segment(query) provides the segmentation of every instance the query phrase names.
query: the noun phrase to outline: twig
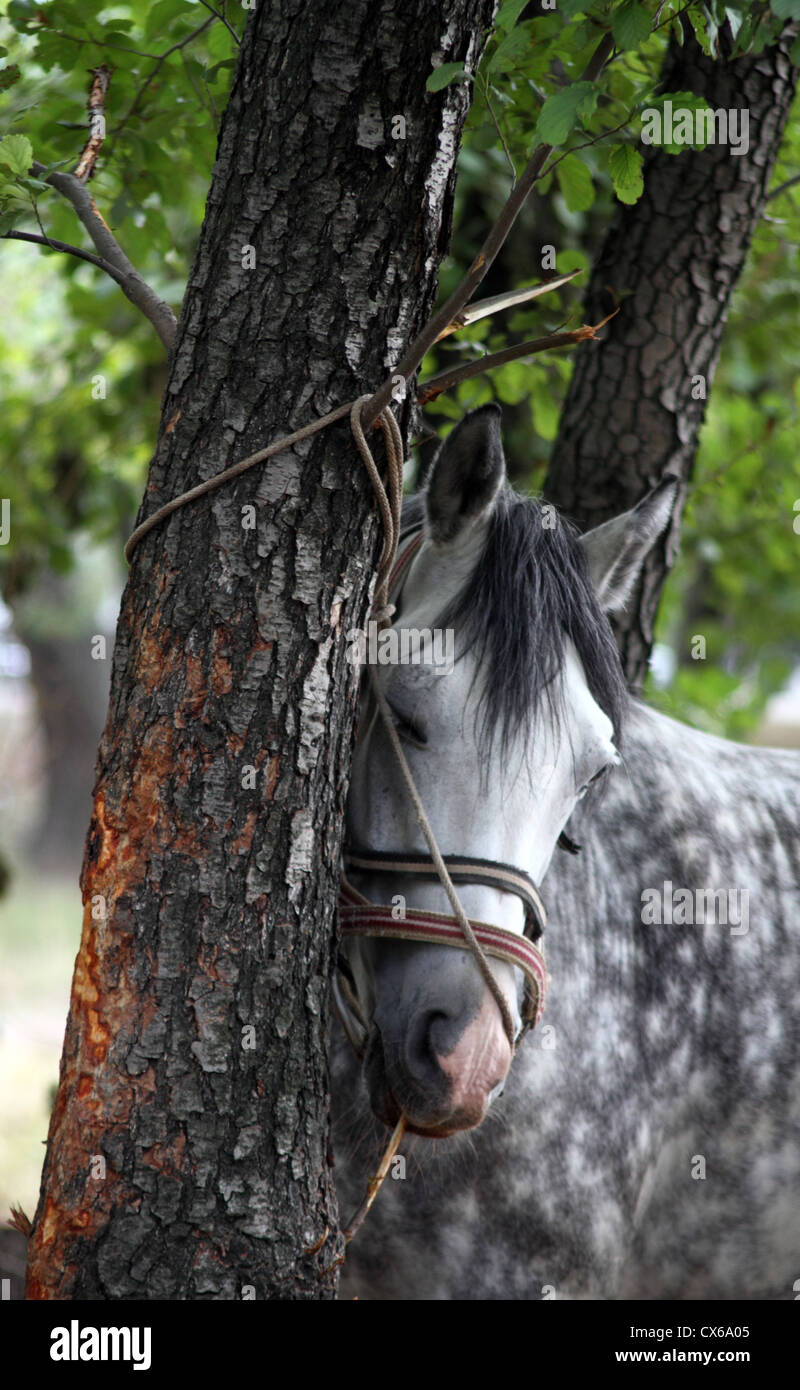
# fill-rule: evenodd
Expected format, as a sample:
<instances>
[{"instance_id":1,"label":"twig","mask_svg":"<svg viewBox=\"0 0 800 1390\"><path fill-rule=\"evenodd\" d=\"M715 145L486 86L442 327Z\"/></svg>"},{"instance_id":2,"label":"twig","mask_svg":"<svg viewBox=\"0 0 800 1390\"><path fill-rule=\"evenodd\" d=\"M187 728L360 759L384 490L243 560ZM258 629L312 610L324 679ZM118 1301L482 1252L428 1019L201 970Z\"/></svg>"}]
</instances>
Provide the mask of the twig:
<instances>
[{"instance_id":1,"label":"twig","mask_svg":"<svg viewBox=\"0 0 800 1390\"><path fill-rule=\"evenodd\" d=\"M362 418L365 429L371 425L391 399L397 376L401 375L408 381L445 327L460 313L482 281L505 241L518 215L552 150L552 145L540 145L534 152L518 182L513 187L506 202L481 249L460 283L442 306L434 313L409 347L399 363L362 411ZM598 77L614 48L613 36L605 33L579 80L593 81Z\"/></svg>"},{"instance_id":2,"label":"twig","mask_svg":"<svg viewBox=\"0 0 800 1390\"><path fill-rule=\"evenodd\" d=\"M85 183L92 177L98 156L105 137L105 98L111 75L111 69L104 64L95 69L91 69L93 76L87 107L89 115L89 137L74 172L76 178Z\"/></svg>"},{"instance_id":3,"label":"twig","mask_svg":"<svg viewBox=\"0 0 800 1390\"><path fill-rule=\"evenodd\" d=\"M348 1244L351 1241L366 1217L388 1173L391 1162L402 1139L406 1128L406 1118L402 1114L396 1125L376 1173L368 1182L367 1195L348 1225L343 1233Z\"/></svg>"},{"instance_id":4,"label":"twig","mask_svg":"<svg viewBox=\"0 0 800 1390\"><path fill-rule=\"evenodd\" d=\"M121 51L156 61L160 55L110 42L104 39L84 38L56 29L47 31L65 40L83 46L91 46L102 49L107 49L115 51Z\"/></svg>"},{"instance_id":5,"label":"twig","mask_svg":"<svg viewBox=\"0 0 800 1390\"><path fill-rule=\"evenodd\" d=\"M616 133L623 129L630 123L631 117L630 112L625 119L616 126L604 131L576 146L572 147L565 151L542 172L542 179L550 174L567 155L576 153L580 150L587 148Z\"/></svg>"},{"instance_id":6,"label":"twig","mask_svg":"<svg viewBox=\"0 0 800 1390\"><path fill-rule=\"evenodd\" d=\"M666 19L657 24L651 32L651 36L661 28L669 25L674 21L678 19L689 11L692 7L694 0L690 0L690 3L675 12Z\"/></svg>"},{"instance_id":7,"label":"twig","mask_svg":"<svg viewBox=\"0 0 800 1390\"><path fill-rule=\"evenodd\" d=\"M130 107L111 134L118 135L138 109L142 97L166 60L172 53L182 49L199 36L214 23L213 15L183 39L174 44L158 57L154 67L139 88Z\"/></svg>"},{"instance_id":8,"label":"twig","mask_svg":"<svg viewBox=\"0 0 800 1390\"><path fill-rule=\"evenodd\" d=\"M40 235L18 231L10 231L2 235L1 239L14 239L44 246L51 249L68 254L87 262L102 270L118 283L121 287L124 286L124 276L113 266L103 258L66 243L50 238L46 234Z\"/></svg>"},{"instance_id":9,"label":"twig","mask_svg":"<svg viewBox=\"0 0 800 1390\"><path fill-rule=\"evenodd\" d=\"M237 46L241 46L241 40L233 27L224 15L218 11L206 0L200 0L200 3L226 27L232 36Z\"/></svg>"},{"instance_id":10,"label":"twig","mask_svg":"<svg viewBox=\"0 0 800 1390\"><path fill-rule=\"evenodd\" d=\"M421 383L417 395L417 403L423 406L444 392L463 381L514 360L551 349L573 346L583 341L593 339L597 333L620 309L616 310L600 323L593 326L585 325L576 330L550 334L540 338L523 342L471 362L441 371Z\"/></svg>"},{"instance_id":11,"label":"twig","mask_svg":"<svg viewBox=\"0 0 800 1390\"><path fill-rule=\"evenodd\" d=\"M32 1223L21 1207L11 1206L9 1218L7 1223L8 1227L16 1230L26 1237L26 1239L30 1237L32 1230Z\"/></svg>"},{"instance_id":12,"label":"twig","mask_svg":"<svg viewBox=\"0 0 800 1390\"><path fill-rule=\"evenodd\" d=\"M489 82L488 75L483 85L483 93L486 105L500 141L512 174L512 186L516 183L517 177L517 170L493 107L491 101L489 94Z\"/></svg>"},{"instance_id":13,"label":"twig","mask_svg":"<svg viewBox=\"0 0 800 1390\"><path fill-rule=\"evenodd\" d=\"M792 187L800 183L800 173L789 179L767 194L765 201L767 202L775 198Z\"/></svg>"}]
</instances>

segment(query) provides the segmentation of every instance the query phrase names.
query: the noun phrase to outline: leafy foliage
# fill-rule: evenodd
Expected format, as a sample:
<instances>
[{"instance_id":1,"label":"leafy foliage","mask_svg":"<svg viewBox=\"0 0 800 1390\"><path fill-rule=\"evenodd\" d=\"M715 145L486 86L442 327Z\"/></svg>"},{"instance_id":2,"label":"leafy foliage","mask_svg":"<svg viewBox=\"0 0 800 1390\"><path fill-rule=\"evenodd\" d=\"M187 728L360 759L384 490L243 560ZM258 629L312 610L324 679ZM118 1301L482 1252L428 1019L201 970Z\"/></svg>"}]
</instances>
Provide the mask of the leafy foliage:
<instances>
[{"instance_id":1,"label":"leafy foliage","mask_svg":"<svg viewBox=\"0 0 800 1390\"><path fill-rule=\"evenodd\" d=\"M13 228L86 247L87 240L69 204L30 170L33 159L50 168L73 168L86 138L87 70L105 63L112 69L106 104L107 135L90 188L98 206L135 266L177 312L200 225L246 8L221 0L211 9L197 0L11 0L0 22L0 84L5 103L0 135L0 234ZM454 247L441 275L443 294L452 289L538 141L557 146L485 293L537 282L544 273L589 267L618 201L633 204L642 195L642 114L672 103L703 105L693 94L659 92L659 72L670 35L682 42L686 22L709 54L717 52L721 26L730 25L739 52L760 52L798 12L799 0L697 0L559 0L558 11L509 0L500 5L479 71L471 78L457 62L433 68L427 83L432 103L449 83L471 81L473 100L460 159ZM800 185L792 185L771 203L737 295L697 462L696 485L686 513L682 555L662 606L658 637L676 653L677 671L669 690L652 692L668 708L724 732L744 732L798 655L797 538L792 525L800 481L791 440L797 424L796 303ZM18 328L1 352L3 493L12 498L13 544L0 549L0 580L7 595L24 586L39 565L69 568L86 540L119 539L132 524L155 434L164 375L163 352L151 329L102 273L67 256L7 240L0 245L0 291ZM535 488L543 478L571 371L570 355L553 352L473 378L438 400L430 417L440 425L494 396L506 405L517 478ZM557 293L495 319L484 319L438 346L424 363L423 377L457 357L474 358L520 339L579 324L585 276ZM797 120L790 125L775 186L800 171ZM585 78L587 64L606 34L614 41L613 58L596 81ZM699 606L709 647L705 662L687 654Z\"/></svg>"}]
</instances>

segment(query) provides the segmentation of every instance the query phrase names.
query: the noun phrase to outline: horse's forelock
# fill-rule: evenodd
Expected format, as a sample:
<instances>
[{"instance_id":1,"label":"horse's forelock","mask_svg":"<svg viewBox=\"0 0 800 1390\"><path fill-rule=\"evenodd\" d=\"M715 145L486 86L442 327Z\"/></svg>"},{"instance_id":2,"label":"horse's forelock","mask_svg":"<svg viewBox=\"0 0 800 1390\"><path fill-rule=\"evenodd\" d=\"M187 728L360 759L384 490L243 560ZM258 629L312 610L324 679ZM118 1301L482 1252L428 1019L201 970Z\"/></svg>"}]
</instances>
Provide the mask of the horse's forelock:
<instances>
[{"instance_id":1,"label":"horse's forelock","mask_svg":"<svg viewBox=\"0 0 800 1390\"><path fill-rule=\"evenodd\" d=\"M526 737L544 701L553 720L559 712L566 641L571 638L583 666L591 695L612 721L616 741L619 746L627 695L613 633L595 595L577 529L549 507L505 489L500 495L488 523L483 551L467 583L436 621L438 626L454 628L459 652L474 651L477 676L481 674L481 740L488 756L497 737L503 754L520 733ZM404 515L417 518L412 504Z\"/></svg>"}]
</instances>

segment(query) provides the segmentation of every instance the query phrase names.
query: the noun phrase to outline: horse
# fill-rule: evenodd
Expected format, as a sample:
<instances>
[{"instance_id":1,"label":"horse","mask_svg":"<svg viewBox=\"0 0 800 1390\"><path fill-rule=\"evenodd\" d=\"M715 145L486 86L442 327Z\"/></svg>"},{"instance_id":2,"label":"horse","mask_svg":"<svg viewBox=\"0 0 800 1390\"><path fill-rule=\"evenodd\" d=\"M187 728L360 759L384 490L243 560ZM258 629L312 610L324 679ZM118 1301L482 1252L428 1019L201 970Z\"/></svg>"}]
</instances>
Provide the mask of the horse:
<instances>
[{"instance_id":1,"label":"horse","mask_svg":"<svg viewBox=\"0 0 800 1390\"><path fill-rule=\"evenodd\" d=\"M425 492L406 501L402 525L418 542L396 599L395 629L419 632L443 626L455 634L456 658L445 673L424 659L374 669L442 853L515 866L538 885L550 918L543 937L551 986L542 1022L521 1041L507 1036L498 1004L468 951L390 937L343 936L336 1007L360 1061L339 1030L331 1053L337 1187L343 1211L358 1204L391 1125L403 1113L409 1126L403 1149L347 1255L339 1296L389 1300L792 1299L800 1289L800 1092L795 1075L799 1040L800 754L734 744L680 724L627 695L607 616L629 599L647 553L669 524L680 483L667 476L634 509L582 536L551 507L511 491L506 478L498 407L486 406L463 419L439 449ZM384 726L367 704L359 726L346 813L346 845L362 868L350 880L369 902L447 913L442 885L383 866L369 855L423 852L420 830ZM465 880L458 889L467 916L522 936L526 905L506 886ZM505 960L488 962L518 1030L523 1012L523 973Z\"/></svg>"}]
</instances>

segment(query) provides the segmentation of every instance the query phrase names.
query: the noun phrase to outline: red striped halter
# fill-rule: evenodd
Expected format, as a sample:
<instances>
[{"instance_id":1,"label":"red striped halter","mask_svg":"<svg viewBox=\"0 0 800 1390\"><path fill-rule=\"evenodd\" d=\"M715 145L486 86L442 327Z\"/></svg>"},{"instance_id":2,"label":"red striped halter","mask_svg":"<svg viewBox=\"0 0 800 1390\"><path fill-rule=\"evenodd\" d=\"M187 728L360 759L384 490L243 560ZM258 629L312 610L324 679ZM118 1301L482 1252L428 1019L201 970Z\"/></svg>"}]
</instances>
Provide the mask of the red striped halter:
<instances>
[{"instance_id":1,"label":"red striped halter","mask_svg":"<svg viewBox=\"0 0 800 1390\"><path fill-rule=\"evenodd\" d=\"M548 978L543 951L535 944L546 924L546 912L537 886L527 873L502 862L449 855L443 857L452 882L485 884L519 896L525 909L524 936L485 922L468 919L481 953L520 968L526 978L522 1013L522 1029L512 1045L517 1046L526 1030L537 1025L543 1013ZM415 941L466 950L473 949L465 937L465 928L455 915L411 909L398 913L395 907L371 903L341 873L339 917L343 939L364 936ZM431 855L348 850L343 853L346 866L350 869L418 876L439 881L442 877ZM410 563L420 546L424 535L421 529L414 534L395 562L388 585L390 597L399 597ZM338 988L366 1035L368 1027L347 970L340 967ZM336 1009L349 1040L359 1056L363 1055L364 1041L357 1037L342 1007Z\"/></svg>"}]
</instances>

